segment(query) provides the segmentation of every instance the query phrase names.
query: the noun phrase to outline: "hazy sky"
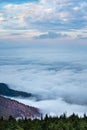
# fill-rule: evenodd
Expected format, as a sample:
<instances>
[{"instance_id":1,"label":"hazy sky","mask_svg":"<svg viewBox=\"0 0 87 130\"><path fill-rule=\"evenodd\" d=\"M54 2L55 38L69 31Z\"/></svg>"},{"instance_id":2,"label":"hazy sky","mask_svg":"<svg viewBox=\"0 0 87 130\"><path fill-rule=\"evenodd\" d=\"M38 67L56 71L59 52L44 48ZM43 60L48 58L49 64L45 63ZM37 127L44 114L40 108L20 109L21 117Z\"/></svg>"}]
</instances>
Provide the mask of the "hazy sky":
<instances>
[{"instance_id":1,"label":"hazy sky","mask_svg":"<svg viewBox=\"0 0 87 130\"><path fill-rule=\"evenodd\" d=\"M61 43L65 43L69 42L74 41L74 44L79 43L86 43L87 35L87 0L14 0L16 1L10 0L0 0L0 48L7 47L15 45L21 46L23 44L25 45L28 43L45 43L54 42L58 44L60 42ZM19 44L19 40L20 42L21 44ZM81 38L81 42L80 40Z\"/></svg>"}]
</instances>

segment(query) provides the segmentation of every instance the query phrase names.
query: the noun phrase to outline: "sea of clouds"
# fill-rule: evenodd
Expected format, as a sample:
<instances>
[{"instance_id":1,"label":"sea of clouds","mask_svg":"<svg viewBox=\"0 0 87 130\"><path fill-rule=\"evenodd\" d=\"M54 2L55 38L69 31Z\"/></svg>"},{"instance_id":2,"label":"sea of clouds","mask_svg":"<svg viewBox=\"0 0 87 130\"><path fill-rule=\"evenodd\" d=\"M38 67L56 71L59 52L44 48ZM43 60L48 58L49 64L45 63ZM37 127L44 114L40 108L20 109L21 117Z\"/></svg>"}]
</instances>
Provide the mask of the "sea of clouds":
<instances>
[{"instance_id":1,"label":"sea of clouds","mask_svg":"<svg viewBox=\"0 0 87 130\"><path fill-rule=\"evenodd\" d=\"M80 54L82 53L62 52L53 52L49 51L41 52L43 51L38 52L27 50L25 55L24 53L20 53L24 55L22 55L6 56L0 56L0 82L3 82L8 84L10 88L27 92L32 93L39 96L39 101L34 98L31 99L27 98L14 98L17 100L23 103L40 108L41 112L43 113L47 113L53 115L59 115L65 112L66 112L68 116L74 112L79 114L80 115L87 112L87 61L86 54L84 53Z\"/></svg>"}]
</instances>

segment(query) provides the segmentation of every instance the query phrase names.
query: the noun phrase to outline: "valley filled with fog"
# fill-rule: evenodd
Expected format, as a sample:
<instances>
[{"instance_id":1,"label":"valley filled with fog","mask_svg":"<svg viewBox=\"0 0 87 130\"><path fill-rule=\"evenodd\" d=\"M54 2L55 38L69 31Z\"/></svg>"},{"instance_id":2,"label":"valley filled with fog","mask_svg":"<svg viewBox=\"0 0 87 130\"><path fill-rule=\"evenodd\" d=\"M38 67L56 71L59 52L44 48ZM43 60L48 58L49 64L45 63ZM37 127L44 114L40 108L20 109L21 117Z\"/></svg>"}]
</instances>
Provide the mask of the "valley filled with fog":
<instances>
[{"instance_id":1,"label":"valley filled with fog","mask_svg":"<svg viewBox=\"0 0 87 130\"><path fill-rule=\"evenodd\" d=\"M6 83L10 86L9 87L13 89L31 93L36 95L39 97L39 101L34 98L25 98L25 99L20 97L14 98L17 100L23 103L40 108L41 112L45 114L46 113L53 115L59 115L65 112L69 115L73 113L74 112L79 114L80 115L87 112L87 58L85 52L84 53L76 52L67 52L47 51L42 51L36 52L31 50L27 50L27 51L23 49L23 52L22 50L18 56L18 52L11 56L12 55L4 55L0 56L0 82Z\"/></svg>"}]
</instances>

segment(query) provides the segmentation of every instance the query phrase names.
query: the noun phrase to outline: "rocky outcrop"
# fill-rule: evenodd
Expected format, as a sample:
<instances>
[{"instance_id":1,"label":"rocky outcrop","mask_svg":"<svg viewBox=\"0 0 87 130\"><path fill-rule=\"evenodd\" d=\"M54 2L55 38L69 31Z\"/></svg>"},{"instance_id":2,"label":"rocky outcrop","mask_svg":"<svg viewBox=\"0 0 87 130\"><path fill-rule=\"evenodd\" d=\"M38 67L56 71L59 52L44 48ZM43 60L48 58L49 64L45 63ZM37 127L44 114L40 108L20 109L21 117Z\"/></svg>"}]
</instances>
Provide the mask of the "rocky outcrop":
<instances>
[{"instance_id":1,"label":"rocky outcrop","mask_svg":"<svg viewBox=\"0 0 87 130\"><path fill-rule=\"evenodd\" d=\"M15 118L31 118L40 117L40 113L38 108L28 106L18 102L19 101L12 100L8 98L6 98L2 96L0 96L0 117L4 116L3 117L3 118L8 119L10 115Z\"/></svg>"}]
</instances>

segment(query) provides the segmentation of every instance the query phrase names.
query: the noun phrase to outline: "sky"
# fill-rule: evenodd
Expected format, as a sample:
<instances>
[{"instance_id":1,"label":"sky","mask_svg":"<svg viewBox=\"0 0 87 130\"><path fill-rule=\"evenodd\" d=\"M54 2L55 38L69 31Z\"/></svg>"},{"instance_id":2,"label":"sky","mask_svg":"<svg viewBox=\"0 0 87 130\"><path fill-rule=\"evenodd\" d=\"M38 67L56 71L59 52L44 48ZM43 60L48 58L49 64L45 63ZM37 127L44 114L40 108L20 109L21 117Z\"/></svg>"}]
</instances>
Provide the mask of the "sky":
<instances>
[{"instance_id":1,"label":"sky","mask_svg":"<svg viewBox=\"0 0 87 130\"><path fill-rule=\"evenodd\" d=\"M0 0L0 46L1 48L11 46L15 41L15 45L19 43L20 40L21 45L24 44L26 45L27 41L29 43L48 42L48 38L49 40L49 42L56 40L56 43L58 43L58 40L62 40L63 41L59 41L62 43L75 40L75 44L81 42L77 40L82 40L83 43L86 43L87 35L87 1L85 0L39 0L14 0L16 1L10 0ZM8 45L8 43L11 43L11 45ZM17 42L16 40L17 38Z\"/></svg>"},{"instance_id":2,"label":"sky","mask_svg":"<svg viewBox=\"0 0 87 130\"><path fill-rule=\"evenodd\" d=\"M71 114L74 112L82 115L84 112L87 113L87 0L13 0L0 0L0 81L8 84L12 88L18 90L23 90L27 92L39 95L41 98L40 102L33 99L25 99L17 98L16 100L20 101L26 104L38 107L44 112L42 113L54 114L58 115L64 112Z\"/></svg>"}]
</instances>

